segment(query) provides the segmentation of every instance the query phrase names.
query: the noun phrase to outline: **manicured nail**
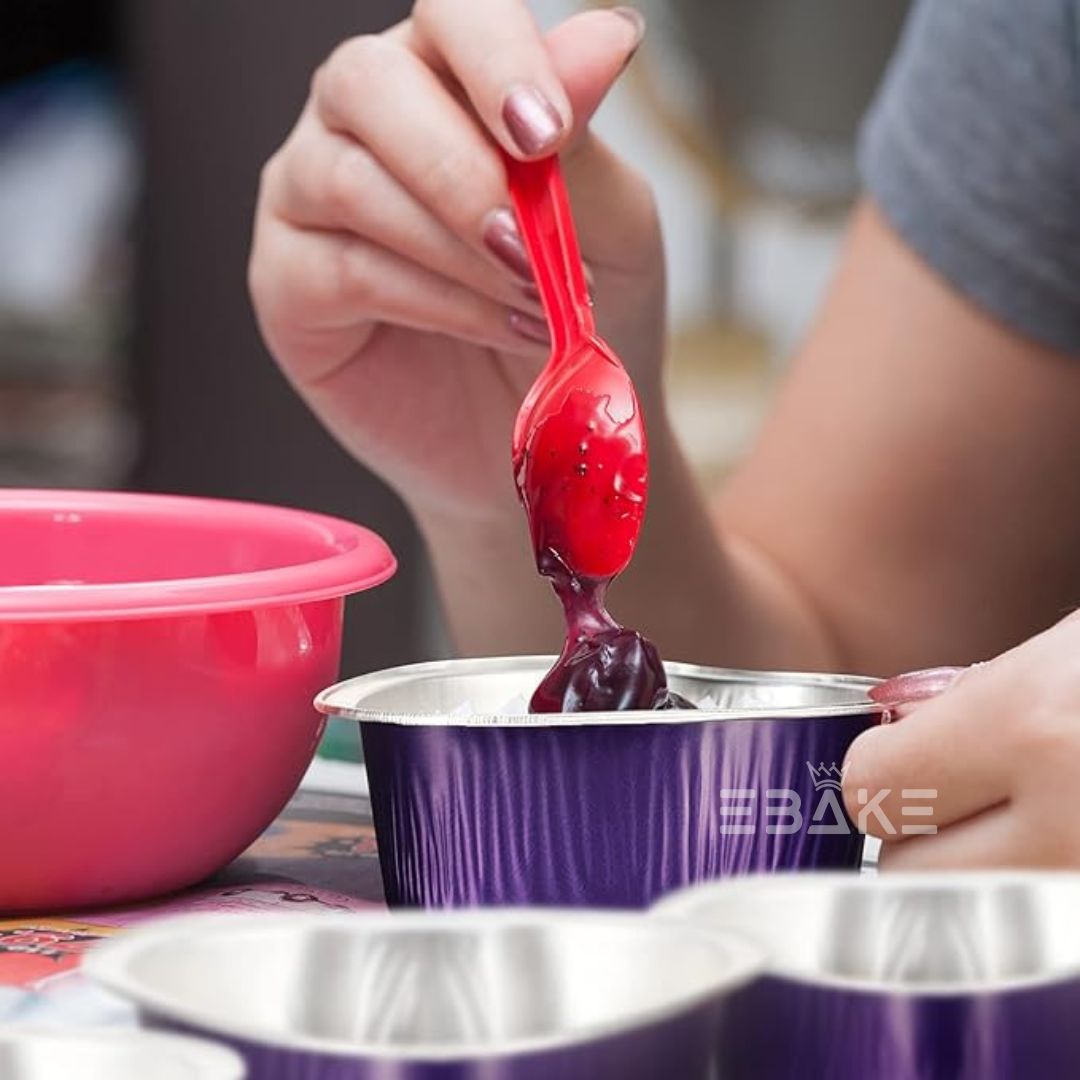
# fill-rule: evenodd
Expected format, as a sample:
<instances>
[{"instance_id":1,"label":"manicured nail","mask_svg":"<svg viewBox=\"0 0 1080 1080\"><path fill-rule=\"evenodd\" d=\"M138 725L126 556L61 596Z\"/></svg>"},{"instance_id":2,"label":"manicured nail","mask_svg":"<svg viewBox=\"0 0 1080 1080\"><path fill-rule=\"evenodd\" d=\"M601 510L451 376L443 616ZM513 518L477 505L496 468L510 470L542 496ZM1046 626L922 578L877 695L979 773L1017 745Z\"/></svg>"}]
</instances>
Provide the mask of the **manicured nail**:
<instances>
[{"instance_id":1,"label":"manicured nail","mask_svg":"<svg viewBox=\"0 0 1080 1080\"><path fill-rule=\"evenodd\" d=\"M635 35L628 60L640 45L644 37L647 26L645 16L635 8L628 6L615 6L611 11L630 22L633 26Z\"/></svg>"},{"instance_id":2,"label":"manicured nail","mask_svg":"<svg viewBox=\"0 0 1080 1080\"><path fill-rule=\"evenodd\" d=\"M936 697L953 685L966 668L941 667L903 674L887 680L871 689L869 695L874 702L894 709L902 708Z\"/></svg>"},{"instance_id":3,"label":"manicured nail","mask_svg":"<svg viewBox=\"0 0 1080 1080\"><path fill-rule=\"evenodd\" d=\"M531 264L514 216L509 209L501 208L489 212L483 226L482 237L485 244L492 254L517 275L528 282L534 279Z\"/></svg>"},{"instance_id":4,"label":"manicured nail","mask_svg":"<svg viewBox=\"0 0 1080 1080\"><path fill-rule=\"evenodd\" d=\"M564 131L564 121L557 109L539 90L531 86L521 86L511 91L506 97L502 112L504 122L512 138L522 153L531 157L541 155L553 149Z\"/></svg>"},{"instance_id":5,"label":"manicured nail","mask_svg":"<svg viewBox=\"0 0 1080 1080\"><path fill-rule=\"evenodd\" d=\"M546 322L531 315L513 309L509 316L509 322L512 328L520 335L530 340L545 344L551 344L550 333Z\"/></svg>"}]
</instances>

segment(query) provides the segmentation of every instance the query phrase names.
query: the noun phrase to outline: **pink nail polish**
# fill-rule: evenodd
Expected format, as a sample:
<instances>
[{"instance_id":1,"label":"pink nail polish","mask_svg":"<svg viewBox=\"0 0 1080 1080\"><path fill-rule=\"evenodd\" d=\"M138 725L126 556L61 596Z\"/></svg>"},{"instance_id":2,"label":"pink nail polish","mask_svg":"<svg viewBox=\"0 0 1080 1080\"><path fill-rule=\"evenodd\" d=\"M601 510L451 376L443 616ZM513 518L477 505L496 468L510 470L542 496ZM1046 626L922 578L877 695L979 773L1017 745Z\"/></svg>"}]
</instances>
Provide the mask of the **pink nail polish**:
<instances>
[{"instance_id":1,"label":"pink nail polish","mask_svg":"<svg viewBox=\"0 0 1080 1080\"><path fill-rule=\"evenodd\" d=\"M482 237L485 245L492 253L497 258L513 272L525 281L531 281L533 277L532 267L522 238L513 214L509 209L501 208L490 212L485 219L482 232Z\"/></svg>"},{"instance_id":2,"label":"pink nail polish","mask_svg":"<svg viewBox=\"0 0 1080 1080\"><path fill-rule=\"evenodd\" d=\"M537 88L530 86L521 86L511 91L505 99L502 112L503 120L511 137L523 154L531 157L543 155L554 148L565 128L563 118L551 102Z\"/></svg>"},{"instance_id":3,"label":"pink nail polish","mask_svg":"<svg viewBox=\"0 0 1080 1080\"><path fill-rule=\"evenodd\" d=\"M551 340L550 333L546 322L523 312L512 310L509 315L509 323L516 332L523 337L542 344L550 344Z\"/></svg>"},{"instance_id":4,"label":"pink nail polish","mask_svg":"<svg viewBox=\"0 0 1080 1080\"><path fill-rule=\"evenodd\" d=\"M953 685L965 669L944 667L908 673L894 677L872 688L869 695L873 701L894 710L901 710L937 696Z\"/></svg>"}]
</instances>

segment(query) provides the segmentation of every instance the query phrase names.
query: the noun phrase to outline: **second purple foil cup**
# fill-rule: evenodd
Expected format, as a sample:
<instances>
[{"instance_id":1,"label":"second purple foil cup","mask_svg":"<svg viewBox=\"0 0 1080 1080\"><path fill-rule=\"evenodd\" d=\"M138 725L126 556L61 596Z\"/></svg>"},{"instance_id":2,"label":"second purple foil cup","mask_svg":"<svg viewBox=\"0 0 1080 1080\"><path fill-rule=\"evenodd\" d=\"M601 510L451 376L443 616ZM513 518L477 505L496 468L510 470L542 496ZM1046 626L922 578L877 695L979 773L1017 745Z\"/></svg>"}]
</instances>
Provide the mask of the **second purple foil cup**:
<instances>
[{"instance_id":1,"label":"second purple foil cup","mask_svg":"<svg viewBox=\"0 0 1080 1080\"><path fill-rule=\"evenodd\" d=\"M744 672L668 663L670 687L702 707L699 711L527 715L502 715L508 702L525 702L553 659L537 657L453 661L413 665L352 679L323 692L316 703L322 712L360 722L386 898L392 907L531 905L642 908L684 885L765 870L858 869L864 841L844 812L838 779L846 751L857 735L879 721L880 711L866 696L874 680L842 676Z\"/></svg>"},{"instance_id":2,"label":"second purple foil cup","mask_svg":"<svg viewBox=\"0 0 1080 1080\"><path fill-rule=\"evenodd\" d=\"M717 1067L727 1080L1064 1080L1080 1073L1080 875L1047 873L914 874L780 876L696 887L656 908L663 918L685 918L700 927L738 933L762 948L768 959L767 973L732 999L717 1028Z\"/></svg>"}]
</instances>

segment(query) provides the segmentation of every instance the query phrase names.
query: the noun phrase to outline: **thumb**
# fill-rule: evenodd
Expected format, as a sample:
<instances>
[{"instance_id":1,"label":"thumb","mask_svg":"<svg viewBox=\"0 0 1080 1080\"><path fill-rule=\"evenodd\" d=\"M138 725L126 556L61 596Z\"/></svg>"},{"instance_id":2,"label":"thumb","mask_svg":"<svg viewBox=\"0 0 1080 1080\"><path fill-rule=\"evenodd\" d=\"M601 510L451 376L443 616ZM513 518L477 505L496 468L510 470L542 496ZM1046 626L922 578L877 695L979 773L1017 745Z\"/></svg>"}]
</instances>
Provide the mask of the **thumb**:
<instances>
[{"instance_id":1,"label":"thumb","mask_svg":"<svg viewBox=\"0 0 1080 1080\"><path fill-rule=\"evenodd\" d=\"M645 18L630 6L584 12L565 21L547 35L546 43L553 68L563 86L573 110L574 122L563 157L564 173L570 190L583 253L590 264L634 273L655 266L658 256L652 197L648 185L587 129L590 120L635 53L645 33Z\"/></svg>"},{"instance_id":2,"label":"thumb","mask_svg":"<svg viewBox=\"0 0 1080 1080\"><path fill-rule=\"evenodd\" d=\"M563 86L573 110L574 125L570 138L571 145L582 138L589 121L640 45L645 32L645 17L632 7L617 7L611 9L587 11L567 19L547 35L546 41L552 65Z\"/></svg>"}]
</instances>

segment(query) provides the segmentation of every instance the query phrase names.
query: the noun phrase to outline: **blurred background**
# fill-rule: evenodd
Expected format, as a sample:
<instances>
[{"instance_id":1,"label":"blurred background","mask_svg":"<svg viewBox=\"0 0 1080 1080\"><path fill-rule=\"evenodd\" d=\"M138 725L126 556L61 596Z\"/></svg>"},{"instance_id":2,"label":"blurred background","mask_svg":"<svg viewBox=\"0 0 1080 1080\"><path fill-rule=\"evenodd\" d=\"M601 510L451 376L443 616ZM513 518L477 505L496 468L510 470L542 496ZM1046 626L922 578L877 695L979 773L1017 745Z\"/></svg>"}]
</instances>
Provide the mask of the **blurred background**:
<instances>
[{"instance_id":1,"label":"blurred background","mask_svg":"<svg viewBox=\"0 0 1080 1080\"><path fill-rule=\"evenodd\" d=\"M403 0L4 0L0 7L0 486L132 488L250 499L302 506L362 521L387 537L402 567L394 583L361 597L350 610L344 667L347 674L437 655L445 649L419 539L395 497L341 453L295 399L261 345L246 295L245 268L259 167L286 135L301 107L313 67L345 36L379 30L408 13ZM667 238L671 290L672 410L695 465L707 484L721 480L752 438L772 390L827 281L856 185L853 136L904 21L905 0L638 0L651 26L644 47L596 121L601 132L656 185ZM540 23L549 26L582 5L565 0L534 0Z\"/></svg>"}]
</instances>

